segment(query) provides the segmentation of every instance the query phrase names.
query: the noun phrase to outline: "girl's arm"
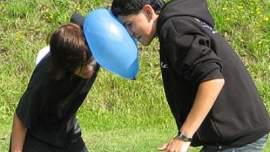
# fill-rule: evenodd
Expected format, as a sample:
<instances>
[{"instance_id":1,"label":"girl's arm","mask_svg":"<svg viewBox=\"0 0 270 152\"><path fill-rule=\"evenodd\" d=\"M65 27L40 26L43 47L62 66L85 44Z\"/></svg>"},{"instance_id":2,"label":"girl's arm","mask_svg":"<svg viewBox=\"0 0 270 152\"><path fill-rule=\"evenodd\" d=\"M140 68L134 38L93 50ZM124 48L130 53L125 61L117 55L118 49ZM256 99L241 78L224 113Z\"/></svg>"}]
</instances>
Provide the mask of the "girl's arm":
<instances>
[{"instance_id":1,"label":"girl's arm","mask_svg":"<svg viewBox=\"0 0 270 152\"><path fill-rule=\"evenodd\" d=\"M11 152L21 152L23 151L23 147L24 143L27 130L27 129L18 117L16 113L14 114L13 125L11 137Z\"/></svg>"}]
</instances>

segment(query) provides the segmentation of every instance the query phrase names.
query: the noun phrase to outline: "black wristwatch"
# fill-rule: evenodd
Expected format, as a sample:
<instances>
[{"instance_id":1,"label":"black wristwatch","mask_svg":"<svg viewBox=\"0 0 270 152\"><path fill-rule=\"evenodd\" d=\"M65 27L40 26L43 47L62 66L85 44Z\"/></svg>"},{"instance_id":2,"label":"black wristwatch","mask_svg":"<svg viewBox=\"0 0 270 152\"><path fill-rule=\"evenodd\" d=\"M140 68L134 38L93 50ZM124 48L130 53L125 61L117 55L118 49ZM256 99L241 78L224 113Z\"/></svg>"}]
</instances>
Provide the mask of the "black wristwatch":
<instances>
[{"instance_id":1,"label":"black wristwatch","mask_svg":"<svg viewBox=\"0 0 270 152\"><path fill-rule=\"evenodd\" d=\"M186 135L179 131L177 135L177 137L176 135L174 139L176 139L186 142L191 142L192 140L193 139L186 136Z\"/></svg>"}]
</instances>

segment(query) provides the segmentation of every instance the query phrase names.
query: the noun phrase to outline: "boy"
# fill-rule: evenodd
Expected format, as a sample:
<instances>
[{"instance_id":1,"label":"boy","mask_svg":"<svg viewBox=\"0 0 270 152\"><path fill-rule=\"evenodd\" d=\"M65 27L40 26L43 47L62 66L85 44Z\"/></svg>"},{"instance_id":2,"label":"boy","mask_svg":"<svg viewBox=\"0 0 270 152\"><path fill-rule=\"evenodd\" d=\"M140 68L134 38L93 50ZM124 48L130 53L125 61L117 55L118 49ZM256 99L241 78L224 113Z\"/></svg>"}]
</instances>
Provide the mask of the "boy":
<instances>
[{"instance_id":1,"label":"boy","mask_svg":"<svg viewBox=\"0 0 270 152\"><path fill-rule=\"evenodd\" d=\"M21 98L15 112L14 117L11 139L10 152L87 152L87 149L82 139L79 125L76 118L76 113L79 107L80 107L96 78L99 67L89 52L89 49L85 41L82 30L80 25L69 23L58 28L50 37L50 51L40 62L35 69L28 85L27 89ZM77 22L78 21L78 16L74 18Z\"/></svg>"},{"instance_id":2,"label":"boy","mask_svg":"<svg viewBox=\"0 0 270 152\"><path fill-rule=\"evenodd\" d=\"M233 151L258 152L262 150L266 142L268 133L270 129L270 122L268 114L259 96L254 83L237 55L224 39L214 30L214 22L208 10L206 0L177 0L169 2L165 5L161 0L114 0L111 7L113 14L119 18L127 28L131 34L135 38L144 45L149 45L155 36L159 37L160 47L160 63L165 91L168 103L175 119L178 129L178 134L171 141L160 148L161 151L172 152L186 152L189 146L203 146L202 152L220 151L233 152Z\"/></svg>"}]
</instances>

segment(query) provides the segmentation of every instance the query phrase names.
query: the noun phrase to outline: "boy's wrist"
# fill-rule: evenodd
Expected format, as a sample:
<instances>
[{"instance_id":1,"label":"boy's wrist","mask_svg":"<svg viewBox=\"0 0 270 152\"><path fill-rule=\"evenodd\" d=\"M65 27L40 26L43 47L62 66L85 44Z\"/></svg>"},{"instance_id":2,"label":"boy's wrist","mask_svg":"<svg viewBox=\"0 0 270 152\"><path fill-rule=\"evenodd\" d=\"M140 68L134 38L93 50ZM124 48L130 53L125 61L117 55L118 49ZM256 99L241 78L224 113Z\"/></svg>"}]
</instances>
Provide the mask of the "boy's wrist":
<instances>
[{"instance_id":1,"label":"boy's wrist","mask_svg":"<svg viewBox=\"0 0 270 152\"><path fill-rule=\"evenodd\" d=\"M176 139L186 142L191 142L192 141L192 137L189 137L182 132L180 131L179 130L178 134L173 138Z\"/></svg>"},{"instance_id":2,"label":"boy's wrist","mask_svg":"<svg viewBox=\"0 0 270 152\"><path fill-rule=\"evenodd\" d=\"M11 150L11 152L22 152L22 149L13 149L15 150Z\"/></svg>"}]
</instances>

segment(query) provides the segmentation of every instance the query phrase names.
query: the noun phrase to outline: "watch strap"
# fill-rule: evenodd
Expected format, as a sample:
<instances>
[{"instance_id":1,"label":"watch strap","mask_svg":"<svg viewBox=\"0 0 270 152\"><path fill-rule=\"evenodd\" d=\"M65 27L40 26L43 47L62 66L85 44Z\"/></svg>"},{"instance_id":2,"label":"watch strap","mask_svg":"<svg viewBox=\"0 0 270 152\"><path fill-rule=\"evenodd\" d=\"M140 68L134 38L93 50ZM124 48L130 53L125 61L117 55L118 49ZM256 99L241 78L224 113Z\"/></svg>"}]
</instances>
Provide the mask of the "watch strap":
<instances>
[{"instance_id":1,"label":"watch strap","mask_svg":"<svg viewBox=\"0 0 270 152\"><path fill-rule=\"evenodd\" d=\"M174 138L185 142L191 142L192 140L193 139L186 136L186 135L181 132L179 132L177 136Z\"/></svg>"}]
</instances>

